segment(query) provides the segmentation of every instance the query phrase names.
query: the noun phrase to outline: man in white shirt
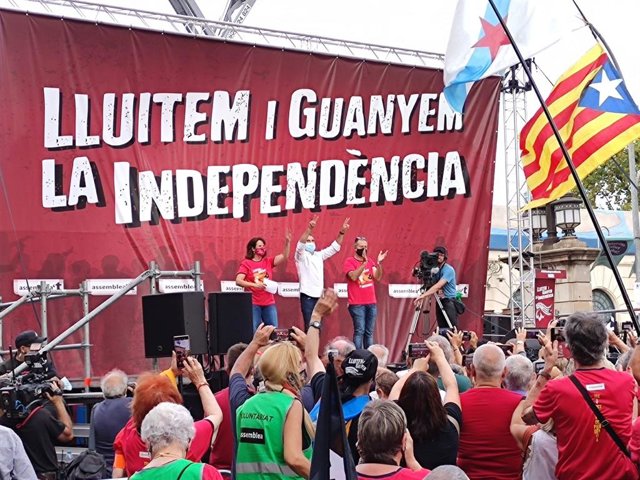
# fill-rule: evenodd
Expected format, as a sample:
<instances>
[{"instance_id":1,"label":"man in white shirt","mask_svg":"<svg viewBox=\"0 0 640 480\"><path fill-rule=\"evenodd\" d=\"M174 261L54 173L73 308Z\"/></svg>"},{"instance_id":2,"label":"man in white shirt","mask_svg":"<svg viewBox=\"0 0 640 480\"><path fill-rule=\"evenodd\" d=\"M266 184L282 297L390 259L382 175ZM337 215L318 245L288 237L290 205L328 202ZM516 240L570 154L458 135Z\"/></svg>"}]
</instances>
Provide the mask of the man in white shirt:
<instances>
[{"instance_id":1,"label":"man in white shirt","mask_svg":"<svg viewBox=\"0 0 640 480\"><path fill-rule=\"evenodd\" d=\"M312 233L320 216L315 215L310 222L297 243L294 257L300 282L300 297L301 307L304 323L304 331L308 330L312 311L321 295L324 287L324 261L339 252L345 235L349 228L349 217L345 220L335 240L327 247L321 250L316 250L315 238Z\"/></svg>"}]
</instances>

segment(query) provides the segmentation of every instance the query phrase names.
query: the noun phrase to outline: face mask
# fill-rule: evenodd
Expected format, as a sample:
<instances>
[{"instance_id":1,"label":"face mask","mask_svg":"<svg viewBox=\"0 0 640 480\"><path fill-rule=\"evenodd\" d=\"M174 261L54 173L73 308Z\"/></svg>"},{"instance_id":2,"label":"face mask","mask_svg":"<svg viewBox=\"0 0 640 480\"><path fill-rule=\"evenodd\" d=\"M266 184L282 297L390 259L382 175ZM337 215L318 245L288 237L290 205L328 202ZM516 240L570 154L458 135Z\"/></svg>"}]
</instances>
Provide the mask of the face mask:
<instances>
[{"instance_id":1,"label":"face mask","mask_svg":"<svg viewBox=\"0 0 640 480\"><path fill-rule=\"evenodd\" d=\"M360 249L356 249L356 254L359 256L363 256L363 254L365 251L365 249L363 248L358 248Z\"/></svg>"},{"instance_id":2,"label":"face mask","mask_svg":"<svg viewBox=\"0 0 640 480\"><path fill-rule=\"evenodd\" d=\"M305 246L305 250L310 253L314 253L316 249L316 247L315 243L306 243Z\"/></svg>"},{"instance_id":3,"label":"face mask","mask_svg":"<svg viewBox=\"0 0 640 480\"><path fill-rule=\"evenodd\" d=\"M262 247L255 249L255 254L263 257L266 256L267 251L266 248Z\"/></svg>"}]
</instances>

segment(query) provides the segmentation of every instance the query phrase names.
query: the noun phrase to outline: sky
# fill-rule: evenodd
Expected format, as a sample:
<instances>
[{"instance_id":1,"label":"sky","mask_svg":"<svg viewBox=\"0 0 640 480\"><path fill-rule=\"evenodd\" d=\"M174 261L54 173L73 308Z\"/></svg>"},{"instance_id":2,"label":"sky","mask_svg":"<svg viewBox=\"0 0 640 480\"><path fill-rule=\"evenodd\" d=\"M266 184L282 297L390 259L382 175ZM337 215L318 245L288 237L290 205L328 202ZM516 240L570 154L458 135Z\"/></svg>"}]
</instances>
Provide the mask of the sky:
<instances>
[{"instance_id":1,"label":"sky","mask_svg":"<svg viewBox=\"0 0 640 480\"><path fill-rule=\"evenodd\" d=\"M245 25L362 42L440 53L445 52L457 2L453 0L404 0L400 2L381 0L258 0L245 21ZM640 16L640 0L575 0L587 18L605 38L618 62L628 88L637 103L640 98L640 65L634 39ZM539 89L546 96L559 76L594 44L594 40L588 29L582 28L536 56L537 69L534 73ZM168 0L90 0L90 2L165 13L175 13ZM506 204L504 153L504 141L501 128L499 136L494 192L494 204ZM228 0L198 0L198 4L207 19L219 20ZM531 116L538 107L536 98L530 93L527 99L527 115Z\"/></svg>"}]
</instances>

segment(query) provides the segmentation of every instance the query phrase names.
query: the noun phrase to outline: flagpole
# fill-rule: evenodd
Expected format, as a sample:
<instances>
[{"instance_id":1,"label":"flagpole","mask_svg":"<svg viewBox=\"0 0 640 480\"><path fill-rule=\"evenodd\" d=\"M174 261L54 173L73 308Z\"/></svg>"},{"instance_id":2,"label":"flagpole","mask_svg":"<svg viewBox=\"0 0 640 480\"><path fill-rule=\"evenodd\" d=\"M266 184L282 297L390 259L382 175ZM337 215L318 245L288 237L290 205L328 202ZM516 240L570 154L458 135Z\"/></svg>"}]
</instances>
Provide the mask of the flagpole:
<instances>
[{"instance_id":1,"label":"flagpole","mask_svg":"<svg viewBox=\"0 0 640 480\"><path fill-rule=\"evenodd\" d=\"M617 267L615 266L612 255L601 227L592 208L581 180L571 158L557 127L537 86L530 70L511 33L493 0L488 0L493 10L512 46L524 71L527 76L540 104L563 154L565 160L579 191L604 251L624 300L628 312L636 330L640 335L640 327L632 303Z\"/></svg>"}]
</instances>

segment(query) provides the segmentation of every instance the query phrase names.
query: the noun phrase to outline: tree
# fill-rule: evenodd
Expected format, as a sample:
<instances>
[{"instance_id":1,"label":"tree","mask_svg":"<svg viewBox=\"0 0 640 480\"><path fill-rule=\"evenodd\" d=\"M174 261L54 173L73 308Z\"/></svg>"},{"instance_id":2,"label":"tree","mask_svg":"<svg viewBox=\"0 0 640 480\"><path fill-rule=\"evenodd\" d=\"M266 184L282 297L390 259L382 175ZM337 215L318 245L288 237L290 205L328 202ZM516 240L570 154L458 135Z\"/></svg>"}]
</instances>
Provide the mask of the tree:
<instances>
[{"instance_id":1,"label":"tree","mask_svg":"<svg viewBox=\"0 0 640 480\"><path fill-rule=\"evenodd\" d=\"M627 148L625 147L622 151L614 155L612 158L596 169L587 177L583 181L587 195L592 205L598 208L604 208L612 210L631 210L631 188L635 188L629 182L629 165ZM640 142L635 143L636 163L636 168L638 168L638 161L640 158ZM576 188L572 193L577 196L580 196ZM638 179L631 179L636 183Z\"/></svg>"}]
</instances>

